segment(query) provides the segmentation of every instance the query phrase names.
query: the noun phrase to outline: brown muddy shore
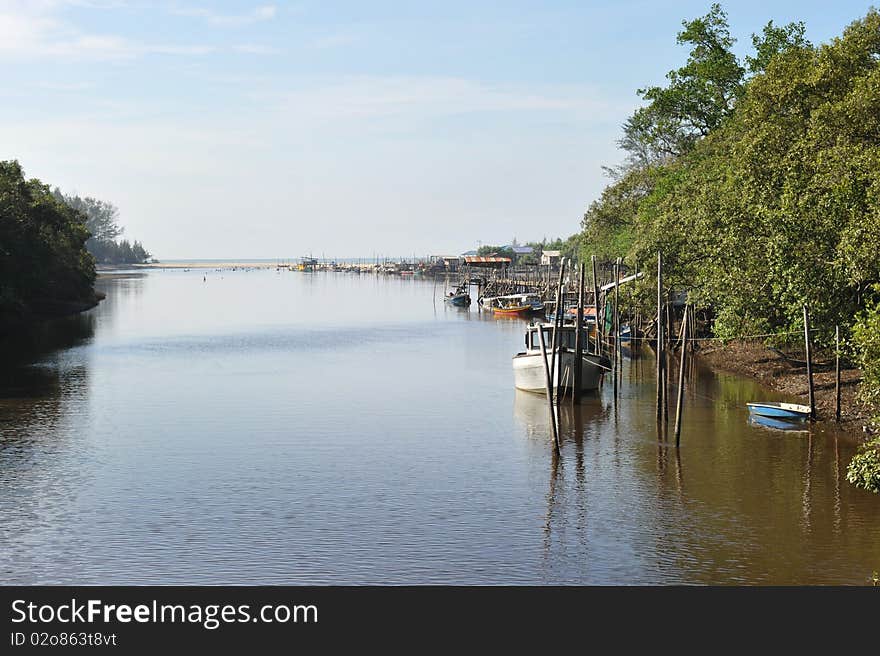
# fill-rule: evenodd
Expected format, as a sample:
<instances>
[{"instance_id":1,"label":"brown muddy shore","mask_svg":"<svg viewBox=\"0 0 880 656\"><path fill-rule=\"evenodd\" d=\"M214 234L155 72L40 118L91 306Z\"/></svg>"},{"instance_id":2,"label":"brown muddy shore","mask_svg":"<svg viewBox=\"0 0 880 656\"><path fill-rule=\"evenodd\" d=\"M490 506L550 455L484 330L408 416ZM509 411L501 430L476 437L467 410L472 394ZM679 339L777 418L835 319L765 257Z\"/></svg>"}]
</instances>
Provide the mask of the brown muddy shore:
<instances>
[{"instance_id":1,"label":"brown muddy shore","mask_svg":"<svg viewBox=\"0 0 880 656\"><path fill-rule=\"evenodd\" d=\"M759 342L736 341L724 345L707 343L697 351L698 357L714 369L753 378L768 388L790 396L793 402L809 405L808 379L805 367L787 361ZM867 436L869 413L857 398L858 385L863 377L858 368L846 367L841 363L841 419L838 425L835 421L835 372L833 367L815 367L813 374L817 422L836 427L855 438L863 439ZM815 361L824 362L820 355Z\"/></svg>"}]
</instances>

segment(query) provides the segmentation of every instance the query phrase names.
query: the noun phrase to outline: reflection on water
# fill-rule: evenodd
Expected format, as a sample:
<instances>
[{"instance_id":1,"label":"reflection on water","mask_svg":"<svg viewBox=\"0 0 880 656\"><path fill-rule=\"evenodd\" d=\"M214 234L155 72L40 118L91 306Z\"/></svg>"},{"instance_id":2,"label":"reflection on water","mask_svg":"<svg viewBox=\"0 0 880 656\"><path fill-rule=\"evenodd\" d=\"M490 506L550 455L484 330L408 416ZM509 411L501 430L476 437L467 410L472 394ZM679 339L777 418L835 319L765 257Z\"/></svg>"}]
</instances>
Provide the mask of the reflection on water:
<instances>
[{"instance_id":1,"label":"reflection on water","mask_svg":"<svg viewBox=\"0 0 880 656\"><path fill-rule=\"evenodd\" d=\"M843 472L855 446L842 436L807 425L802 433L750 425L746 401L779 398L742 379L713 373L689 361L681 450L655 426L653 359L625 357L616 405L609 377L601 391L557 408L562 455L555 458L545 397L514 390L510 358L521 346L524 324L433 301L433 282L335 274L199 270L121 273L99 279L108 299L87 314L47 326L6 349L0 382L0 578L17 583L860 583L880 566L880 499L847 485ZM669 376L674 399L677 371Z\"/></svg>"}]
</instances>

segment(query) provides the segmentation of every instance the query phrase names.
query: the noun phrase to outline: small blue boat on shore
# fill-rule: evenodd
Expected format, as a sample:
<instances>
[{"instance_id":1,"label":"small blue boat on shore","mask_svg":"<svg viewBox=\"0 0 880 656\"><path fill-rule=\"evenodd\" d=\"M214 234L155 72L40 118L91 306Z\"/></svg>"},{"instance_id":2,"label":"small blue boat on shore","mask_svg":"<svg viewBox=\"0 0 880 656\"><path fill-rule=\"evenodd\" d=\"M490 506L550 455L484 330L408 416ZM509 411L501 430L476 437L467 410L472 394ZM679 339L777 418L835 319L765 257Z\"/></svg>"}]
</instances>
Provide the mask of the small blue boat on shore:
<instances>
[{"instance_id":1,"label":"small blue boat on shore","mask_svg":"<svg viewBox=\"0 0 880 656\"><path fill-rule=\"evenodd\" d=\"M754 402L746 404L750 413L755 415L780 419L802 421L810 418L811 411L809 406L795 404L776 402Z\"/></svg>"}]
</instances>

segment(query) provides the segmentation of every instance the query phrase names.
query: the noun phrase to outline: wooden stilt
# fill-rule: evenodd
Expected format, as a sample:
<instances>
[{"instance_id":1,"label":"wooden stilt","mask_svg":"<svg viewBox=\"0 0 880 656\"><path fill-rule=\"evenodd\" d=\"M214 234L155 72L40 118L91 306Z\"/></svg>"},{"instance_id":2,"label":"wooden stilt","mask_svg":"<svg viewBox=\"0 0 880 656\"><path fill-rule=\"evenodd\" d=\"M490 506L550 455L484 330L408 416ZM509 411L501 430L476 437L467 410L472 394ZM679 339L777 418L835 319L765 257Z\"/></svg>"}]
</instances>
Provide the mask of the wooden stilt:
<instances>
[{"instance_id":1,"label":"wooden stilt","mask_svg":"<svg viewBox=\"0 0 880 656\"><path fill-rule=\"evenodd\" d=\"M602 343L603 339L603 328L599 313L600 300L599 297L599 289L596 256L591 256L593 280L593 285L594 303L596 326L596 337L597 353L601 355L603 351L603 347Z\"/></svg>"},{"instance_id":2,"label":"wooden stilt","mask_svg":"<svg viewBox=\"0 0 880 656\"><path fill-rule=\"evenodd\" d=\"M551 341L551 353L550 372L551 380L556 380L556 367L557 355L561 366L561 349L558 349L558 342L561 330L558 330L558 326L561 326L563 298L563 282L565 267L565 262L564 258L560 258L560 267L557 291L555 317ZM558 375L561 379L561 370Z\"/></svg>"},{"instance_id":3,"label":"wooden stilt","mask_svg":"<svg viewBox=\"0 0 880 656\"><path fill-rule=\"evenodd\" d=\"M656 381L657 385L656 394L656 415L658 427L662 421L663 411L663 319L662 288L662 254L658 251L657 260L657 300L656 339Z\"/></svg>"},{"instance_id":4,"label":"wooden stilt","mask_svg":"<svg viewBox=\"0 0 880 656\"><path fill-rule=\"evenodd\" d=\"M584 341L584 334L583 323L584 315L583 311L584 299L585 273L585 264L581 262L579 268L578 295L578 304L576 317L575 340L575 350L573 380L573 390L572 399L574 403L580 403L582 376Z\"/></svg>"},{"instance_id":5,"label":"wooden stilt","mask_svg":"<svg viewBox=\"0 0 880 656\"><path fill-rule=\"evenodd\" d=\"M808 308L805 304L803 307L804 329L804 335L806 356L810 413L810 419L814 421L816 416L815 409L815 403L814 384L812 367L810 326L809 321L809 313Z\"/></svg>"},{"instance_id":6,"label":"wooden stilt","mask_svg":"<svg viewBox=\"0 0 880 656\"><path fill-rule=\"evenodd\" d=\"M839 326L835 325L835 421L839 423L841 418L841 381L840 358L840 349Z\"/></svg>"},{"instance_id":7,"label":"wooden stilt","mask_svg":"<svg viewBox=\"0 0 880 656\"><path fill-rule=\"evenodd\" d=\"M685 373L687 346L688 342L687 337L688 315L688 306L686 306L682 326L681 352L676 409L676 416L674 430L677 448L680 443L681 422L683 410L683 401L685 381Z\"/></svg>"},{"instance_id":8,"label":"wooden stilt","mask_svg":"<svg viewBox=\"0 0 880 656\"><path fill-rule=\"evenodd\" d=\"M545 373L545 385L547 396L550 416L551 430L554 442L555 452L558 457L560 451L557 424L553 401L553 385L549 367L544 337L544 332L543 327L539 327L538 332Z\"/></svg>"}]
</instances>

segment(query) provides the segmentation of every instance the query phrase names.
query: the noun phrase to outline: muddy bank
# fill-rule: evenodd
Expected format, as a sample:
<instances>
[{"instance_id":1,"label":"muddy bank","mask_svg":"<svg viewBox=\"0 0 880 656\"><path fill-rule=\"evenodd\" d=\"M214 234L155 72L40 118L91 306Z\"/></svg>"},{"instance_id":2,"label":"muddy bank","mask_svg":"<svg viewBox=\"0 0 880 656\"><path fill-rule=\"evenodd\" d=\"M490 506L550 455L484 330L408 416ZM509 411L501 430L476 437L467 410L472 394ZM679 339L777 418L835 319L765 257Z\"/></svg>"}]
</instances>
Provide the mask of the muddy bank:
<instances>
[{"instance_id":1,"label":"muddy bank","mask_svg":"<svg viewBox=\"0 0 880 656\"><path fill-rule=\"evenodd\" d=\"M769 388L791 396L794 402L809 405L809 397L806 367L787 361L760 343L750 342L733 342L726 345L703 345L697 352L699 357L710 366L718 370L754 378ZM865 437L865 427L868 423L869 414L857 399L858 384L861 380L861 371L855 368L845 368L842 362L841 381L841 416L840 429L857 437ZM817 421L835 424L835 374L834 367L814 367L814 381ZM815 359L820 363L828 357L821 355Z\"/></svg>"}]
</instances>

